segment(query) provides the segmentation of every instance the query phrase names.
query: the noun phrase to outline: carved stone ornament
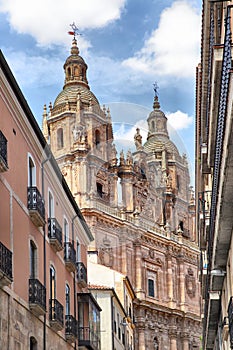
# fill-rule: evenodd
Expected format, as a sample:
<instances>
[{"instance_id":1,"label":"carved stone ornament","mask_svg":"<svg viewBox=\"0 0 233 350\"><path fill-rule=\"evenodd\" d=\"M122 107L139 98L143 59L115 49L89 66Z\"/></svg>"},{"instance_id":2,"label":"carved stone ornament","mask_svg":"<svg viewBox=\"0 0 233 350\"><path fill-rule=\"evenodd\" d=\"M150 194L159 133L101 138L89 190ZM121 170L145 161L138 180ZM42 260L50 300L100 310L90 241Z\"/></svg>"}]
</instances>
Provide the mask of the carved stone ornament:
<instances>
[{"instance_id":1,"label":"carved stone ornament","mask_svg":"<svg viewBox=\"0 0 233 350\"><path fill-rule=\"evenodd\" d=\"M99 250L99 258L102 265L104 265L108 267L112 267L113 265L113 253L110 240L109 240L106 235L105 238L104 237L103 242Z\"/></svg>"},{"instance_id":2,"label":"carved stone ornament","mask_svg":"<svg viewBox=\"0 0 233 350\"><path fill-rule=\"evenodd\" d=\"M185 277L185 284L187 293L191 298L195 297L196 289L196 283L193 270L190 268L189 267L188 272Z\"/></svg>"},{"instance_id":3,"label":"carved stone ornament","mask_svg":"<svg viewBox=\"0 0 233 350\"><path fill-rule=\"evenodd\" d=\"M155 255L154 251L155 250L151 249L149 251L149 257L152 259L154 259Z\"/></svg>"}]
</instances>

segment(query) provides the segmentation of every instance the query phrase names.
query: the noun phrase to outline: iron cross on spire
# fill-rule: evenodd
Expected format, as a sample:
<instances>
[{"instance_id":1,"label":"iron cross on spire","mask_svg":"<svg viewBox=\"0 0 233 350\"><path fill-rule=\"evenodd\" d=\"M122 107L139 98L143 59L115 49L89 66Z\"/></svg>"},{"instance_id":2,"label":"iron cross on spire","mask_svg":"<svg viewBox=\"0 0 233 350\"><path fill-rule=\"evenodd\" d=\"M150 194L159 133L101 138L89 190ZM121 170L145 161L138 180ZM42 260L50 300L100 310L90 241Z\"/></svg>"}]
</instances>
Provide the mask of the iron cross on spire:
<instances>
[{"instance_id":1,"label":"iron cross on spire","mask_svg":"<svg viewBox=\"0 0 233 350\"><path fill-rule=\"evenodd\" d=\"M69 35L73 35L74 37L74 38L79 35L81 35L81 33L79 33L79 30L75 23L73 22L74 23L70 24L70 26L72 30L68 32Z\"/></svg>"},{"instance_id":2,"label":"iron cross on spire","mask_svg":"<svg viewBox=\"0 0 233 350\"><path fill-rule=\"evenodd\" d=\"M154 87L155 96L158 97L158 91L159 87L156 81L153 85Z\"/></svg>"}]
</instances>

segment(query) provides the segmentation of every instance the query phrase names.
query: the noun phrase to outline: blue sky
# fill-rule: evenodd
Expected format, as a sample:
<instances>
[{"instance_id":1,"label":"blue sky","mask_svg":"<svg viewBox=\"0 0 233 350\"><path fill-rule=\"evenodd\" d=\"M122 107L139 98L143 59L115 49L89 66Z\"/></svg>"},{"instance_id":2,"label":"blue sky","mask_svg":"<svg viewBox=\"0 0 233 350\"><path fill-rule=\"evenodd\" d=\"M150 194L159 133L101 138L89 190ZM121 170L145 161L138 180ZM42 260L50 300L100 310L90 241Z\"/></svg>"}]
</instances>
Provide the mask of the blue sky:
<instances>
[{"instance_id":1,"label":"blue sky","mask_svg":"<svg viewBox=\"0 0 233 350\"><path fill-rule=\"evenodd\" d=\"M101 103L110 106L113 121L116 127L116 138L131 137L135 129L135 125L139 125L142 129L146 127L147 113L152 109L154 93L152 84L156 81L159 86L159 97L161 108L167 115L172 131L179 143L183 143L183 151L187 153L193 163L194 151L195 76L195 69L199 61L200 47L201 0L93 0L33 0L0 0L0 16L1 48L40 126L44 104L54 100L63 87L64 80L63 65L70 51L72 37L67 34L70 29L69 25L75 22L82 34L78 39L80 54L88 65L88 78L91 89ZM123 121L127 123L127 127L122 126Z\"/></svg>"}]
</instances>

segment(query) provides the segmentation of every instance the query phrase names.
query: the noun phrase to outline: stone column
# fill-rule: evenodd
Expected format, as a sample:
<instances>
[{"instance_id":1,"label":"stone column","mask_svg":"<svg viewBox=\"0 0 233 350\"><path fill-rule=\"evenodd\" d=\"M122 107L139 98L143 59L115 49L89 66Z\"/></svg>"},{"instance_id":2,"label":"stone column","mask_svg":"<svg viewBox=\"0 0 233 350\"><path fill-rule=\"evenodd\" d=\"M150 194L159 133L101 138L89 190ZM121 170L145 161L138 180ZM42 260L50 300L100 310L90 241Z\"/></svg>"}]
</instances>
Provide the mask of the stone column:
<instances>
[{"instance_id":1,"label":"stone column","mask_svg":"<svg viewBox=\"0 0 233 350\"><path fill-rule=\"evenodd\" d=\"M181 310L184 311L185 311L185 283L184 266L184 262L183 255L181 252L182 255L179 259L178 257L179 269L179 275L180 293L180 300Z\"/></svg>"},{"instance_id":2,"label":"stone column","mask_svg":"<svg viewBox=\"0 0 233 350\"><path fill-rule=\"evenodd\" d=\"M141 326L143 327L138 328L138 344L139 342L138 350L143 350L147 349L145 347L145 327Z\"/></svg>"},{"instance_id":3,"label":"stone column","mask_svg":"<svg viewBox=\"0 0 233 350\"><path fill-rule=\"evenodd\" d=\"M127 260L126 243L125 234L122 235L124 236L122 236L120 241L121 245L121 270L124 275L127 275Z\"/></svg>"},{"instance_id":4,"label":"stone column","mask_svg":"<svg viewBox=\"0 0 233 350\"><path fill-rule=\"evenodd\" d=\"M141 263L142 259L141 254L141 243L142 242L138 241L134 243L135 251L135 266L136 272L135 270L136 282L136 288L135 293L136 291L137 298L141 299L142 298L146 295L145 294L143 291L142 284L142 270Z\"/></svg>"},{"instance_id":5,"label":"stone column","mask_svg":"<svg viewBox=\"0 0 233 350\"><path fill-rule=\"evenodd\" d=\"M186 333L184 333L183 336L183 350L189 350L189 335Z\"/></svg>"},{"instance_id":6,"label":"stone column","mask_svg":"<svg viewBox=\"0 0 233 350\"><path fill-rule=\"evenodd\" d=\"M110 192L110 202L111 206L116 207L117 207L118 201L118 190L117 185L118 181L118 177L116 173L112 173L111 176L110 181L111 179Z\"/></svg>"},{"instance_id":7,"label":"stone column","mask_svg":"<svg viewBox=\"0 0 233 350\"><path fill-rule=\"evenodd\" d=\"M168 252L167 257L167 291L169 302L169 304L172 304L173 302L174 295L173 294L173 281L172 264L172 258L170 252ZM168 250L170 250L170 247L168 247ZM172 306L172 305L169 306L173 307Z\"/></svg>"},{"instance_id":8,"label":"stone column","mask_svg":"<svg viewBox=\"0 0 233 350\"><path fill-rule=\"evenodd\" d=\"M173 326L170 330L169 332L170 340L170 350L180 350L178 349L177 348L177 340L176 327Z\"/></svg>"},{"instance_id":9,"label":"stone column","mask_svg":"<svg viewBox=\"0 0 233 350\"><path fill-rule=\"evenodd\" d=\"M140 307L138 308L137 309L136 315L137 313L136 320L136 324L137 326L136 331L138 335L138 347L135 349L140 350L146 350L145 343L145 312L144 308Z\"/></svg>"},{"instance_id":10,"label":"stone column","mask_svg":"<svg viewBox=\"0 0 233 350\"><path fill-rule=\"evenodd\" d=\"M125 205L126 211L133 211L134 207L133 198L133 183L132 178L124 176L125 177L121 177L122 193L122 198L124 207Z\"/></svg>"}]
</instances>

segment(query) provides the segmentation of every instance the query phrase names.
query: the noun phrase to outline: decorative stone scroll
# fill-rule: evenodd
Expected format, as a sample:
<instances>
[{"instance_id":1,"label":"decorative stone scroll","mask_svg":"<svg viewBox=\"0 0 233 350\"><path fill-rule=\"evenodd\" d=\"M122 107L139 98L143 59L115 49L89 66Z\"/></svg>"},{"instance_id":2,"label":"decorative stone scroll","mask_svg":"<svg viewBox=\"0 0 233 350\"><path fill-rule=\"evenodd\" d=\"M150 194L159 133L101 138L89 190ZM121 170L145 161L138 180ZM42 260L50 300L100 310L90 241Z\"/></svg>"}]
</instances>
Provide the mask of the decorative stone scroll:
<instances>
[{"instance_id":1,"label":"decorative stone scroll","mask_svg":"<svg viewBox=\"0 0 233 350\"><path fill-rule=\"evenodd\" d=\"M185 285L187 293L191 298L195 297L196 289L196 283L193 270L190 268L189 267L188 272L185 277Z\"/></svg>"}]
</instances>

